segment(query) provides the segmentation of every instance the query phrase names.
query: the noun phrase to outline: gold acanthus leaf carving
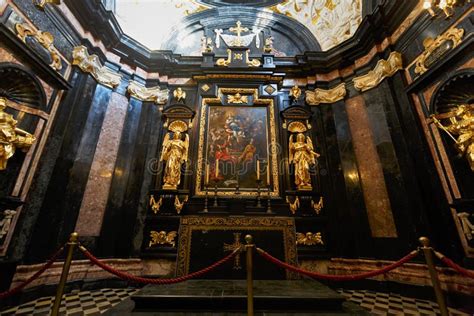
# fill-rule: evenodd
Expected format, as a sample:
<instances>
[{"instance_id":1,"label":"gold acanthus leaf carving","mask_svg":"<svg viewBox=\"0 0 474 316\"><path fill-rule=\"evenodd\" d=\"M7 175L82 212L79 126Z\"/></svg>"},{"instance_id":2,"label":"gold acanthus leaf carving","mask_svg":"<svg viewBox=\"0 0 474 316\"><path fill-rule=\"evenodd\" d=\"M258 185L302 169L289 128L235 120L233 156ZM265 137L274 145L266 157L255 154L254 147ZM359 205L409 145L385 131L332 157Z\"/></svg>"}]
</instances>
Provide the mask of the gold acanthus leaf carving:
<instances>
[{"instance_id":1,"label":"gold acanthus leaf carving","mask_svg":"<svg viewBox=\"0 0 474 316\"><path fill-rule=\"evenodd\" d=\"M344 99L347 93L344 82L331 89L326 90L317 88L313 91L306 91L306 102L310 105L318 105L322 103L328 104L337 102L338 101Z\"/></svg>"},{"instance_id":2,"label":"gold acanthus leaf carving","mask_svg":"<svg viewBox=\"0 0 474 316\"><path fill-rule=\"evenodd\" d=\"M26 39L30 36L34 37L49 53L52 60L51 67L58 71L62 69L62 64L61 59L54 45L54 38L52 34L48 32L38 31L34 30L31 26L26 23L16 24L15 29L16 27L17 35L26 45Z\"/></svg>"},{"instance_id":3,"label":"gold acanthus leaf carving","mask_svg":"<svg viewBox=\"0 0 474 316\"><path fill-rule=\"evenodd\" d=\"M447 31L433 40L431 37L426 38L423 43L425 49L423 53L416 59L416 66L414 72L417 74L422 74L428 70L425 64L426 59L439 47L446 41L452 41L453 45L449 48L452 49L459 45L462 41L462 38L464 34L464 29L452 28Z\"/></svg>"},{"instance_id":4,"label":"gold acanthus leaf carving","mask_svg":"<svg viewBox=\"0 0 474 316\"><path fill-rule=\"evenodd\" d=\"M96 81L105 86L112 88L112 89L116 87L120 84L122 76L119 74L113 72L106 67L101 64L98 55L89 55L86 47L81 45L74 48L73 53L73 60L72 64L77 66L84 72L89 73L93 76Z\"/></svg>"},{"instance_id":5,"label":"gold acanthus leaf carving","mask_svg":"<svg viewBox=\"0 0 474 316\"><path fill-rule=\"evenodd\" d=\"M322 238L322 234L319 232L314 233L312 232L311 232L304 233L296 233L297 240L296 243L298 245L312 246L317 245L324 245L323 239Z\"/></svg>"},{"instance_id":6,"label":"gold acanthus leaf carving","mask_svg":"<svg viewBox=\"0 0 474 316\"><path fill-rule=\"evenodd\" d=\"M151 239L149 243L149 247L151 247L154 245L164 245L168 244L172 246L173 247L177 246L176 245L175 239L177 235L177 231L171 231L168 233L165 231L159 231L161 232L154 231L150 231L150 235Z\"/></svg>"},{"instance_id":7,"label":"gold acanthus leaf carving","mask_svg":"<svg viewBox=\"0 0 474 316\"><path fill-rule=\"evenodd\" d=\"M32 145L36 139L33 135L23 130L16 127L17 122L11 114L4 112L7 104L7 100L0 97L0 170L5 170L7 166L8 159L12 157L17 149L22 149L22 151L27 152Z\"/></svg>"},{"instance_id":8,"label":"gold acanthus leaf carving","mask_svg":"<svg viewBox=\"0 0 474 316\"><path fill-rule=\"evenodd\" d=\"M393 76L397 71L403 69L402 62L402 55L398 52L392 52L389 56L387 60L379 60L374 69L370 71L365 75L360 76L353 79L355 89L363 92L374 88L380 84L385 78Z\"/></svg>"},{"instance_id":9,"label":"gold acanthus leaf carving","mask_svg":"<svg viewBox=\"0 0 474 316\"><path fill-rule=\"evenodd\" d=\"M148 101L153 102L156 104L162 105L167 103L169 95L169 89L162 89L158 86L148 88L139 83L134 81L130 81L126 91L130 94L130 96L142 101Z\"/></svg>"}]
</instances>

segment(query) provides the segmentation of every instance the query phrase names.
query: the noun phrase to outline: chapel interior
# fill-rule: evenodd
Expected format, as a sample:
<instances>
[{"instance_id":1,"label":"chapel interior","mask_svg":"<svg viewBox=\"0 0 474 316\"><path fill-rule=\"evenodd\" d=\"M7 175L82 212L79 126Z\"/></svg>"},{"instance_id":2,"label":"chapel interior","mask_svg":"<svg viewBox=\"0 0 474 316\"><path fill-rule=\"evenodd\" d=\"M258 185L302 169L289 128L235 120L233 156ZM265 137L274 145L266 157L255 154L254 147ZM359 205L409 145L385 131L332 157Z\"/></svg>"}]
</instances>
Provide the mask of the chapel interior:
<instances>
[{"instance_id":1,"label":"chapel interior","mask_svg":"<svg viewBox=\"0 0 474 316\"><path fill-rule=\"evenodd\" d=\"M468 0L0 0L0 315L474 315L474 5Z\"/></svg>"}]
</instances>

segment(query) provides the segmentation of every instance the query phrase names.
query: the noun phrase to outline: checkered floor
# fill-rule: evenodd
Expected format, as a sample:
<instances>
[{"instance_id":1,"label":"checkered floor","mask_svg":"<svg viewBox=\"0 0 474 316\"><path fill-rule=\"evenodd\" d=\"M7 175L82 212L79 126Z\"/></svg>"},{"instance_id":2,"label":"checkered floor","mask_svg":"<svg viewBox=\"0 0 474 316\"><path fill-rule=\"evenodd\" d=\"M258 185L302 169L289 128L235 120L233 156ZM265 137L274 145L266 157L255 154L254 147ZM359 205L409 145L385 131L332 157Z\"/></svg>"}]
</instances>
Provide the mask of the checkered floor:
<instances>
[{"instance_id":1,"label":"checkered floor","mask_svg":"<svg viewBox=\"0 0 474 316\"><path fill-rule=\"evenodd\" d=\"M439 315L440 313L437 304L427 300L423 300L405 297L392 293L388 294L362 290L339 290L338 292L344 295L350 301L357 304L366 309L373 315L385 315L389 316L394 315ZM450 308L450 315L470 315Z\"/></svg>"},{"instance_id":2,"label":"checkered floor","mask_svg":"<svg viewBox=\"0 0 474 316\"><path fill-rule=\"evenodd\" d=\"M111 308L130 296L138 290L133 288L117 289L106 289L108 288L95 291L73 291L65 296L60 307L60 314L63 315L73 316L92 315L99 315ZM50 315L50 309L53 303L54 297L44 297L34 301L0 312L0 315L27 315L29 316Z\"/></svg>"},{"instance_id":3,"label":"checkered floor","mask_svg":"<svg viewBox=\"0 0 474 316\"><path fill-rule=\"evenodd\" d=\"M340 293L347 297L350 301L355 303L366 309L373 315L438 315L439 311L437 306L434 302L404 297L393 293L387 294L361 290L339 290ZM66 295L62 303L60 311L62 315L71 315L75 316L90 315L100 315L137 291L137 289L129 288L124 289L103 289L95 291L74 291ZM53 297L44 297L16 307L0 312L0 315L29 315L33 316L42 315L49 315L51 305L53 301ZM450 315L470 315L456 310L450 309Z\"/></svg>"}]
</instances>

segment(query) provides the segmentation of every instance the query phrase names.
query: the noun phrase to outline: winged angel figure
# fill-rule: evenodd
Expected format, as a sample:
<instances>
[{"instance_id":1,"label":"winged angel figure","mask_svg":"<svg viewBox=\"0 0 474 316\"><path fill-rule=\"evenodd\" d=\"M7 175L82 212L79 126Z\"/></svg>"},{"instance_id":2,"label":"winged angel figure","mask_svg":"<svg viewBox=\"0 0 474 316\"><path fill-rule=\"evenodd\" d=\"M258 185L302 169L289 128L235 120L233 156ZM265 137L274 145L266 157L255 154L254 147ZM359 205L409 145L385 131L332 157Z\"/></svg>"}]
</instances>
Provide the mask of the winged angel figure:
<instances>
[{"instance_id":1,"label":"winged angel figure","mask_svg":"<svg viewBox=\"0 0 474 316\"><path fill-rule=\"evenodd\" d=\"M163 149L161 154L160 161L166 161L164 173L164 182L163 189L176 189L180 183L181 175L181 165L188 160L189 136L185 133L184 140L182 140L182 133L178 131L175 131L172 140L170 137L170 133L167 133L164 139L163 144Z\"/></svg>"},{"instance_id":2,"label":"winged angel figure","mask_svg":"<svg viewBox=\"0 0 474 316\"><path fill-rule=\"evenodd\" d=\"M294 135L291 135L289 141L289 164L294 163L295 175L295 183L299 190L312 190L310 171L309 173L310 166L315 164L317 159L320 155L314 151L313 144L309 136L306 136L302 133L298 133L296 138L296 142L294 142Z\"/></svg>"}]
</instances>

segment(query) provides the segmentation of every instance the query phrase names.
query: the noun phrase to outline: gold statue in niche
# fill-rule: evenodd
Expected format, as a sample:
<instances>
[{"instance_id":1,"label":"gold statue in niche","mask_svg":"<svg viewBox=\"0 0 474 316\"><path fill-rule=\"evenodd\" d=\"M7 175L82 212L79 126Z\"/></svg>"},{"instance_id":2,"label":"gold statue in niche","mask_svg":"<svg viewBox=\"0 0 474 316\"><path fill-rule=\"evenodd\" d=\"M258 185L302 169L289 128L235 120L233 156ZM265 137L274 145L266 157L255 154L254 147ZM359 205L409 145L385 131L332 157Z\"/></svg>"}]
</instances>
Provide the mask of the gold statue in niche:
<instances>
[{"instance_id":1,"label":"gold statue in niche","mask_svg":"<svg viewBox=\"0 0 474 316\"><path fill-rule=\"evenodd\" d=\"M29 149L34 142L36 138L31 134L27 132L16 127L17 121L13 117L13 116L3 111L6 107L6 98L0 98L0 170L5 170L6 168L8 159L14 155L16 148L21 149L25 152Z\"/></svg>"},{"instance_id":2,"label":"gold statue in niche","mask_svg":"<svg viewBox=\"0 0 474 316\"><path fill-rule=\"evenodd\" d=\"M449 121L449 125L445 126L434 116L432 116L434 122L439 128L443 130L454 140L456 149L458 150L460 156L465 156L469 164L472 171L474 172L474 105L460 105L451 111L448 115ZM456 135L457 139L453 136Z\"/></svg>"},{"instance_id":3,"label":"gold statue in niche","mask_svg":"<svg viewBox=\"0 0 474 316\"><path fill-rule=\"evenodd\" d=\"M295 183L299 191L300 190L312 190L311 180L311 176L309 170L311 165L316 164L316 160L320 155L314 151L313 144L309 136L305 136L302 132L299 132L296 138L296 142L294 142L294 135L291 135L289 141L289 163L294 164L295 176Z\"/></svg>"},{"instance_id":4,"label":"gold statue in niche","mask_svg":"<svg viewBox=\"0 0 474 316\"><path fill-rule=\"evenodd\" d=\"M182 121L174 121L169 126L169 131L173 132L173 139L170 138L170 133L166 133L163 143L163 147L160 159L160 161L166 161L164 172L164 180L163 189L168 189L175 190L180 183L181 175L181 165L187 161L189 144L189 135L185 133L188 129L188 125ZM182 134L184 134L184 140L182 140Z\"/></svg>"}]
</instances>

